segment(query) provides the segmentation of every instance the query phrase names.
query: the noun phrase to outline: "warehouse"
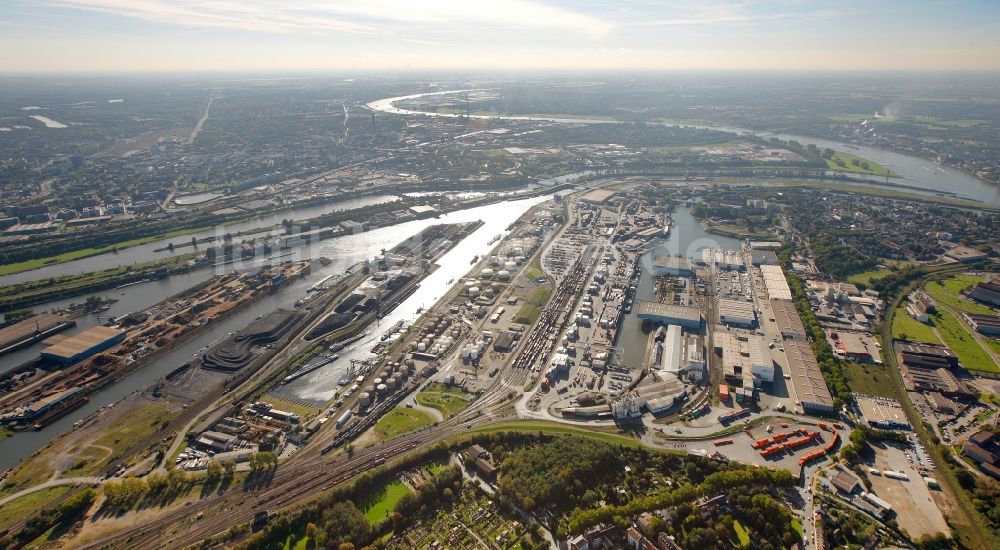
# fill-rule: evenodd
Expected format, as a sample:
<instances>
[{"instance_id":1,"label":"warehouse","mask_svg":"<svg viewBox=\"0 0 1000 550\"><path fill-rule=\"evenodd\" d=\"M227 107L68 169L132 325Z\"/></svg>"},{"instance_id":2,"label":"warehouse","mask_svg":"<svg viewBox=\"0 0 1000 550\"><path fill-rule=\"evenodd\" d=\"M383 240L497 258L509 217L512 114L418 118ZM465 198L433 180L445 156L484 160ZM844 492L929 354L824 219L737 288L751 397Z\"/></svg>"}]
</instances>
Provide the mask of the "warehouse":
<instances>
[{"instance_id":1,"label":"warehouse","mask_svg":"<svg viewBox=\"0 0 1000 550\"><path fill-rule=\"evenodd\" d=\"M855 395L855 404L865 422L872 428L889 430L896 429L909 429L910 425L899 403L890 399L859 395Z\"/></svg>"},{"instance_id":2,"label":"warehouse","mask_svg":"<svg viewBox=\"0 0 1000 550\"><path fill-rule=\"evenodd\" d=\"M661 276L673 276L692 277L694 274L692 263L688 259L668 256L656 255L653 259L653 268L656 275Z\"/></svg>"},{"instance_id":3,"label":"warehouse","mask_svg":"<svg viewBox=\"0 0 1000 550\"><path fill-rule=\"evenodd\" d=\"M770 265L778 265L778 260L777 256L773 251L767 250L751 250L751 262L753 266Z\"/></svg>"},{"instance_id":4,"label":"warehouse","mask_svg":"<svg viewBox=\"0 0 1000 550\"><path fill-rule=\"evenodd\" d=\"M125 332L111 327L96 326L69 337L56 336L45 341L50 344L40 353L43 358L53 360L63 364L70 364L78 362L99 352L107 349L124 340Z\"/></svg>"},{"instance_id":5,"label":"warehouse","mask_svg":"<svg viewBox=\"0 0 1000 550\"><path fill-rule=\"evenodd\" d=\"M697 338L683 336L681 327L677 325L669 325L663 344L663 352L660 367L660 371L679 375L681 371L690 370L703 371L705 363L700 343Z\"/></svg>"},{"instance_id":6,"label":"warehouse","mask_svg":"<svg viewBox=\"0 0 1000 550\"><path fill-rule=\"evenodd\" d=\"M769 298L773 299L792 300L791 292L784 274L780 266L774 265L761 265L760 268L765 285Z\"/></svg>"},{"instance_id":7,"label":"warehouse","mask_svg":"<svg viewBox=\"0 0 1000 550\"><path fill-rule=\"evenodd\" d=\"M728 271L733 270L741 271L745 270L745 265L742 257L739 251L718 249L702 249L702 262L710 267Z\"/></svg>"},{"instance_id":8,"label":"warehouse","mask_svg":"<svg viewBox=\"0 0 1000 550\"><path fill-rule=\"evenodd\" d=\"M641 301L638 308L638 318L644 320L648 320L654 323L669 325L677 325L689 330L698 330L701 326L701 314L699 309L694 307L681 306L645 301Z\"/></svg>"},{"instance_id":9,"label":"warehouse","mask_svg":"<svg viewBox=\"0 0 1000 550\"><path fill-rule=\"evenodd\" d=\"M774 366L768 349L762 336L754 334L743 335L726 331L720 328L716 330L714 336L715 348L722 352L724 378L751 388L762 382L773 383L774 375Z\"/></svg>"},{"instance_id":10,"label":"warehouse","mask_svg":"<svg viewBox=\"0 0 1000 550\"><path fill-rule=\"evenodd\" d=\"M749 245L751 249L758 250L777 249L781 247L783 243L776 241L750 241Z\"/></svg>"},{"instance_id":11,"label":"warehouse","mask_svg":"<svg viewBox=\"0 0 1000 550\"><path fill-rule=\"evenodd\" d=\"M720 323L728 325L733 325L746 328L753 328L756 323L756 319L753 302L749 302L727 299L720 299L718 302L719 319Z\"/></svg>"},{"instance_id":12,"label":"warehouse","mask_svg":"<svg viewBox=\"0 0 1000 550\"><path fill-rule=\"evenodd\" d=\"M964 313L965 318L974 329L980 333L989 336L1000 336L1000 317L993 315L988 315L972 313Z\"/></svg>"},{"instance_id":13,"label":"warehouse","mask_svg":"<svg viewBox=\"0 0 1000 550\"><path fill-rule=\"evenodd\" d=\"M896 348L902 357L903 361L906 365L925 368L952 368L958 366L958 358L951 350L945 347L922 344L918 343L896 342Z\"/></svg>"},{"instance_id":14,"label":"warehouse","mask_svg":"<svg viewBox=\"0 0 1000 550\"><path fill-rule=\"evenodd\" d=\"M805 339L806 335L804 327L794 304L791 300L772 299L770 302L773 318L783 339Z\"/></svg>"},{"instance_id":15,"label":"warehouse","mask_svg":"<svg viewBox=\"0 0 1000 550\"><path fill-rule=\"evenodd\" d=\"M76 325L76 322L58 315L48 314L40 314L0 329L0 354L8 353L27 346L44 338Z\"/></svg>"},{"instance_id":16,"label":"warehouse","mask_svg":"<svg viewBox=\"0 0 1000 550\"><path fill-rule=\"evenodd\" d=\"M813 351L805 340L793 340L785 343L785 352L793 386L800 404L804 412L815 412L828 413L833 412L833 399L829 389L824 379Z\"/></svg>"},{"instance_id":17,"label":"warehouse","mask_svg":"<svg viewBox=\"0 0 1000 550\"><path fill-rule=\"evenodd\" d=\"M618 191L607 189L595 189L580 197L579 201L598 205L603 204L616 195Z\"/></svg>"}]
</instances>

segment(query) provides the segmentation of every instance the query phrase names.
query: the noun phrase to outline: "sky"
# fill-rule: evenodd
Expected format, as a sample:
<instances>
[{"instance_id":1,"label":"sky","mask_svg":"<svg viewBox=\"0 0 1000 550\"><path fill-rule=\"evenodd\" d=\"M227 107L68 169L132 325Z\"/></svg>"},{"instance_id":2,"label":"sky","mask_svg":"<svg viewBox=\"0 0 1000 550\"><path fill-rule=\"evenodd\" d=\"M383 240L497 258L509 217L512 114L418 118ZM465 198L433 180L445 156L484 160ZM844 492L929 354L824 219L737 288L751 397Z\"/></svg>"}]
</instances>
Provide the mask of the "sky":
<instances>
[{"instance_id":1,"label":"sky","mask_svg":"<svg viewBox=\"0 0 1000 550\"><path fill-rule=\"evenodd\" d=\"M836 2L801 0L660 0L0 0L0 72L123 72L301 70L897 70L1000 70L1000 0L841 0Z\"/></svg>"}]
</instances>

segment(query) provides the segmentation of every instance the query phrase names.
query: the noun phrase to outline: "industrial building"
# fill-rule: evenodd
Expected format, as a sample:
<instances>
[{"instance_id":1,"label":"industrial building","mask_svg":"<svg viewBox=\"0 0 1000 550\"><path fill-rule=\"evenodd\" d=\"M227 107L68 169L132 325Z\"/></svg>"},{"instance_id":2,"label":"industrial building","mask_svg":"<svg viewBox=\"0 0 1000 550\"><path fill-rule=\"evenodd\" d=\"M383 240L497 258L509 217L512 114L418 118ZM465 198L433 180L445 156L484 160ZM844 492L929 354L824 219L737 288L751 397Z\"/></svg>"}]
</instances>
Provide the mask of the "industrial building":
<instances>
[{"instance_id":1,"label":"industrial building","mask_svg":"<svg viewBox=\"0 0 1000 550\"><path fill-rule=\"evenodd\" d=\"M805 339L806 335L805 330L794 304L791 300L775 299L771 299L770 302L773 318L783 339Z\"/></svg>"},{"instance_id":2,"label":"industrial building","mask_svg":"<svg viewBox=\"0 0 1000 550\"><path fill-rule=\"evenodd\" d=\"M778 265L778 257L773 251L767 250L753 250L750 252L752 265L756 266L767 265Z\"/></svg>"},{"instance_id":3,"label":"industrial building","mask_svg":"<svg viewBox=\"0 0 1000 550\"><path fill-rule=\"evenodd\" d=\"M908 391L937 392L950 398L971 398L977 394L965 381L959 380L948 368L911 367L904 363L899 366L904 380L904 385Z\"/></svg>"},{"instance_id":4,"label":"industrial building","mask_svg":"<svg viewBox=\"0 0 1000 550\"><path fill-rule=\"evenodd\" d=\"M776 241L750 241L749 244L750 248L754 250L760 250L777 249L781 247L783 243Z\"/></svg>"},{"instance_id":5,"label":"industrial building","mask_svg":"<svg viewBox=\"0 0 1000 550\"><path fill-rule=\"evenodd\" d=\"M979 464L980 470L996 479L1000 479L1000 446L997 442L997 434L986 430L980 430L970 436L968 440L963 444L963 453Z\"/></svg>"},{"instance_id":6,"label":"industrial building","mask_svg":"<svg viewBox=\"0 0 1000 550\"><path fill-rule=\"evenodd\" d=\"M692 370L703 371L705 367L705 361L698 338L683 336L681 326L671 324L666 332L666 336L663 342L663 352L660 367L661 371L678 375L683 371Z\"/></svg>"},{"instance_id":7,"label":"industrial building","mask_svg":"<svg viewBox=\"0 0 1000 550\"><path fill-rule=\"evenodd\" d=\"M1000 317L994 315L990 315L971 313L963 313L965 318L974 329L984 335L993 337L1000 336Z\"/></svg>"},{"instance_id":8,"label":"industrial building","mask_svg":"<svg viewBox=\"0 0 1000 550\"><path fill-rule=\"evenodd\" d=\"M682 306L645 301L641 301L638 307L638 311L637 315L639 319L648 320L654 323L669 325L677 325L689 330L698 330L701 326L701 314L699 309L695 307Z\"/></svg>"},{"instance_id":9,"label":"industrial building","mask_svg":"<svg viewBox=\"0 0 1000 550\"><path fill-rule=\"evenodd\" d=\"M721 299L717 301L720 320L721 324L732 325L745 328L753 328L756 324L756 317L753 303L749 302L729 299Z\"/></svg>"},{"instance_id":10,"label":"industrial building","mask_svg":"<svg viewBox=\"0 0 1000 550\"><path fill-rule=\"evenodd\" d=\"M723 360L723 372L726 379L736 383L742 383L745 390L759 386L762 382L773 383L774 377L774 365L768 349L765 344L762 336L755 334L743 334L730 332L720 328L714 332L715 348L721 352Z\"/></svg>"},{"instance_id":11,"label":"industrial building","mask_svg":"<svg viewBox=\"0 0 1000 550\"><path fill-rule=\"evenodd\" d=\"M691 261L685 258L681 258L669 256L657 255L653 257L653 267L654 273L658 276L675 276L690 277L694 276L694 269Z\"/></svg>"},{"instance_id":12,"label":"industrial building","mask_svg":"<svg viewBox=\"0 0 1000 550\"><path fill-rule=\"evenodd\" d=\"M979 283L968 294L970 298L994 306L1000 306L1000 283L993 279L992 281Z\"/></svg>"},{"instance_id":13,"label":"industrial building","mask_svg":"<svg viewBox=\"0 0 1000 550\"><path fill-rule=\"evenodd\" d=\"M855 405L865 423L873 428L886 430L903 429L910 429L910 424L901 406L897 401L889 399L855 394Z\"/></svg>"},{"instance_id":14,"label":"industrial building","mask_svg":"<svg viewBox=\"0 0 1000 550\"><path fill-rule=\"evenodd\" d=\"M43 358L52 360L62 364L70 364L75 363L113 346L123 341L126 333L116 328L101 326L95 326L74 335L66 337L58 336L46 340L47 347L40 352Z\"/></svg>"},{"instance_id":15,"label":"industrial building","mask_svg":"<svg viewBox=\"0 0 1000 550\"><path fill-rule=\"evenodd\" d=\"M0 329L0 355L17 350L68 328L75 326L76 322L59 315L49 314L40 314Z\"/></svg>"},{"instance_id":16,"label":"industrial building","mask_svg":"<svg viewBox=\"0 0 1000 550\"><path fill-rule=\"evenodd\" d=\"M950 349L940 346L934 346L920 343L900 342L896 342L895 346L902 358L904 364L911 366L926 368L953 368L958 366L958 358Z\"/></svg>"},{"instance_id":17,"label":"industrial building","mask_svg":"<svg viewBox=\"0 0 1000 550\"><path fill-rule=\"evenodd\" d=\"M617 191L609 189L595 189L580 197L579 201L597 205L603 204L605 203L617 194Z\"/></svg>"},{"instance_id":18,"label":"industrial building","mask_svg":"<svg viewBox=\"0 0 1000 550\"><path fill-rule=\"evenodd\" d=\"M776 265L761 265L760 268L767 292L769 298L773 299L788 300L792 299L791 291L781 267Z\"/></svg>"},{"instance_id":19,"label":"industrial building","mask_svg":"<svg viewBox=\"0 0 1000 550\"><path fill-rule=\"evenodd\" d=\"M745 265L742 256L739 251L718 249L702 249L702 262L711 268L713 268L730 271L734 270L739 271L745 270Z\"/></svg>"},{"instance_id":20,"label":"industrial building","mask_svg":"<svg viewBox=\"0 0 1000 550\"><path fill-rule=\"evenodd\" d=\"M976 249L959 244L956 245L945 253L945 258L956 262L975 262L987 258L987 254Z\"/></svg>"},{"instance_id":21,"label":"industrial building","mask_svg":"<svg viewBox=\"0 0 1000 550\"><path fill-rule=\"evenodd\" d=\"M792 381L798 400L805 412L833 413L833 397L824 379L818 363L808 342L804 340L791 340L784 343L784 349Z\"/></svg>"}]
</instances>

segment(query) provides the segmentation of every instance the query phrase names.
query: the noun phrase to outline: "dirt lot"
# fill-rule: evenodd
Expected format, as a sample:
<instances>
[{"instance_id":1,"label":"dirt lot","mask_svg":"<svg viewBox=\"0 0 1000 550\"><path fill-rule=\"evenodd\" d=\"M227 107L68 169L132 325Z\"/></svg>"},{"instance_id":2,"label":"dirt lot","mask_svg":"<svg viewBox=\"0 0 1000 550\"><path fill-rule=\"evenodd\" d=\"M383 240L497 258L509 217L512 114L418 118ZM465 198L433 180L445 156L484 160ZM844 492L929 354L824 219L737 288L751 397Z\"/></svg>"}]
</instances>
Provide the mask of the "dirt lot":
<instances>
[{"instance_id":1,"label":"dirt lot","mask_svg":"<svg viewBox=\"0 0 1000 550\"><path fill-rule=\"evenodd\" d=\"M896 519L901 529L905 530L913 539L928 534L933 534L941 532L948 533L949 528L921 474L913 466L906 457L906 451L896 447L886 446L881 448L875 446L876 454L874 467L881 471L888 469L904 472L909 478L908 482L875 475L868 476L872 481L874 493L891 504L897 515Z\"/></svg>"}]
</instances>

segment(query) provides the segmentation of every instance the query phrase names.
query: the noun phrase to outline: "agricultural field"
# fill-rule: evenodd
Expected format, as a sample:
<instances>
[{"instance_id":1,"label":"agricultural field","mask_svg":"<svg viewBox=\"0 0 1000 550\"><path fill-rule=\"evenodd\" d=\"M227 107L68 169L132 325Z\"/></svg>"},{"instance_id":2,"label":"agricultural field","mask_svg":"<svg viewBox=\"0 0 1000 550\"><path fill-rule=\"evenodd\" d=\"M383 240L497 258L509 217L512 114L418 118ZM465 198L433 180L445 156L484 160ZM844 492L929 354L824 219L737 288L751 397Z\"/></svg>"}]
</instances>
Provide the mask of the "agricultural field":
<instances>
[{"instance_id":1,"label":"agricultural field","mask_svg":"<svg viewBox=\"0 0 1000 550\"><path fill-rule=\"evenodd\" d=\"M380 439L386 440L415 431L427 426L434 424L434 419L427 413L422 411L409 408L395 408L380 419L375 426L376 433Z\"/></svg>"},{"instance_id":2,"label":"agricultural field","mask_svg":"<svg viewBox=\"0 0 1000 550\"><path fill-rule=\"evenodd\" d=\"M971 313L994 314L994 310L963 297L962 292L982 281L982 277L975 275L963 274L939 281L933 281L926 284L925 289L934 300L962 311Z\"/></svg>"},{"instance_id":3,"label":"agricultural field","mask_svg":"<svg viewBox=\"0 0 1000 550\"><path fill-rule=\"evenodd\" d=\"M962 366L969 370L993 374L1000 373L1000 368L975 338L956 317L947 311L940 309L931 317L944 342L957 356Z\"/></svg>"},{"instance_id":4,"label":"agricultural field","mask_svg":"<svg viewBox=\"0 0 1000 550\"><path fill-rule=\"evenodd\" d=\"M434 408L441 412L444 419L448 419L466 409L469 404L469 394L461 388L438 383L431 383L415 396L417 403L424 406Z\"/></svg>"}]
</instances>

